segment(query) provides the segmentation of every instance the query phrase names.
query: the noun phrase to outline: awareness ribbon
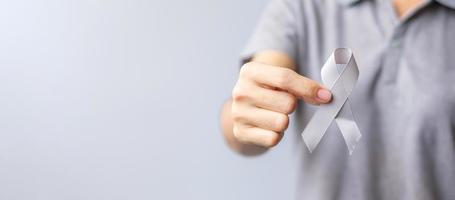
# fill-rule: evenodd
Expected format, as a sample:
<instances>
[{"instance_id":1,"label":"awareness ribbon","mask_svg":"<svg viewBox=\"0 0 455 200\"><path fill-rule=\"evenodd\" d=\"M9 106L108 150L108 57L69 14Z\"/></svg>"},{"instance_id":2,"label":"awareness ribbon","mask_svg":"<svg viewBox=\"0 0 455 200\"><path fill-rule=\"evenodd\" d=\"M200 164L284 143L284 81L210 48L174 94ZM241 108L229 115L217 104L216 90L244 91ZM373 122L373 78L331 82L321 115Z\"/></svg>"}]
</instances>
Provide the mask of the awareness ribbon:
<instances>
[{"instance_id":1,"label":"awareness ribbon","mask_svg":"<svg viewBox=\"0 0 455 200\"><path fill-rule=\"evenodd\" d=\"M351 108L349 104L348 97L353 89L358 80L359 72L358 68L351 50L347 48L337 48L331 55L322 68L321 73L322 81L325 86L331 90L332 96L332 101L327 104L321 104L319 108L311 119L302 133L302 137L310 152L314 150L324 135L333 120L335 120L340 130L348 148L350 155L354 151L356 143L360 140L361 134L359 129L354 119Z\"/></svg>"}]
</instances>

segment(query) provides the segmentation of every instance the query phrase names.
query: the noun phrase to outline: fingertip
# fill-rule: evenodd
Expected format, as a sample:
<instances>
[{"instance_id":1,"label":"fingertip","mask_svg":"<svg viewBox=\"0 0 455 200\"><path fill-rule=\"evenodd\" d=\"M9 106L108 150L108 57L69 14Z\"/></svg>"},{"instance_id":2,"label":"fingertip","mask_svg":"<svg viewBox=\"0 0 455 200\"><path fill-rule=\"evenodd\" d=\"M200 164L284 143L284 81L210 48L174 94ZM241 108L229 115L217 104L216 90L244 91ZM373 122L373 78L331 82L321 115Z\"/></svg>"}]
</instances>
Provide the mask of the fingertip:
<instances>
[{"instance_id":1,"label":"fingertip","mask_svg":"<svg viewBox=\"0 0 455 200\"><path fill-rule=\"evenodd\" d=\"M330 91L324 88L322 88L317 91L317 95L316 96L318 100L322 103L326 103L330 101L332 97L332 95Z\"/></svg>"}]
</instances>

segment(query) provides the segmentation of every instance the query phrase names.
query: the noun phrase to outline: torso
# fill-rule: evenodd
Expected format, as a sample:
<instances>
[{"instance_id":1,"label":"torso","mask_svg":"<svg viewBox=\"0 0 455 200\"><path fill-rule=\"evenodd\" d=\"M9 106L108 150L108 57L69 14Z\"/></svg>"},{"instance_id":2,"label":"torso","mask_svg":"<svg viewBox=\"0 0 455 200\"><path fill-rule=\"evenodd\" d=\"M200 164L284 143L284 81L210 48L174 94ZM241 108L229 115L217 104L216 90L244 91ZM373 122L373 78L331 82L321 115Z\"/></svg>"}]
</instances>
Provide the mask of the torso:
<instances>
[{"instance_id":1,"label":"torso","mask_svg":"<svg viewBox=\"0 0 455 200\"><path fill-rule=\"evenodd\" d=\"M347 153L347 149L336 125L332 124L316 150L310 155L303 144L299 144L302 154L301 179L298 196L304 199L398 199L404 200L419 199L455 199L455 192L452 188L455 183L455 83L455 10L436 3L424 3L409 7L403 14L404 18L398 18L390 1L363 1L348 7L325 0L302 0L299 33L299 69L302 74L320 81L320 68L333 50L339 47L348 47L352 49L360 70L359 80L349 100L358 125L363 135L352 157ZM316 109L302 104L297 112L298 130L302 130ZM299 135L295 141L302 141Z\"/></svg>"}]
</instances>

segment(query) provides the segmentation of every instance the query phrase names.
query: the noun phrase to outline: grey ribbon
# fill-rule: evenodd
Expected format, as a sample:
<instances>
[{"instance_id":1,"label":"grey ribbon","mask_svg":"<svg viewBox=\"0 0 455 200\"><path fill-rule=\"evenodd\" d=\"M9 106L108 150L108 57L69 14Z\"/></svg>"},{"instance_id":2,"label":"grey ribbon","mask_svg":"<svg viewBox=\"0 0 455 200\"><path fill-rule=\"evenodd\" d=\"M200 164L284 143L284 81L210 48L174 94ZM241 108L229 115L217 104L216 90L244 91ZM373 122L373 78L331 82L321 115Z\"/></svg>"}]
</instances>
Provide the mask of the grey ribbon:
<instances>
[{"instance_id":1,"label":"grey ribbon","mask_svg":"<svg viewBox=\"0 0 455 200\"><path fill-rule=\"evenodd\" d=\"M321 73L323 84L332 91L332 101L328 104L321 104L316 112L302 133L302 137L310 152L314 150L324 135L333 120L335 120L342 134L348 148L350 155L354 151L356 143L360 140L361 134L359 129L355 121L351 108L349 104L348 97L353 89L358 79L359 71L352 52L350 49L344 48L337 48L331 55L322 68Z\"/></svg>"}]
</instances>

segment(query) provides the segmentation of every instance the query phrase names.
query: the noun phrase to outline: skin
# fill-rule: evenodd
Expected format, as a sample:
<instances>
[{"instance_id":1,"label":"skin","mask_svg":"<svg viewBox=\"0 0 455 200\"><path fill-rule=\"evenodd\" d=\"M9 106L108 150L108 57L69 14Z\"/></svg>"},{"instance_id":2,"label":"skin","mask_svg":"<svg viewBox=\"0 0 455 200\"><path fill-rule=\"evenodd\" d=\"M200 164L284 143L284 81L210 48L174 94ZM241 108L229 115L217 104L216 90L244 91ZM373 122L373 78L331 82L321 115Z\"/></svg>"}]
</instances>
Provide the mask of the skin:
<instances>
[{"instance_id":1,"label":"skin","mask_svg":"<svg viewBox=\"0 0 455 200\"><path fill-rule=\"evenodd\" d=\"M250 156L262 154L270 148L278 144L289 124L289 116L296 108L297 100L302 100L307 103L318 105L330 102L331 98L331 92L318 83L295 72L296 63L289 55L278 51L269 50L259 52L254 55L251 61L242 66L240 71L238 80L232 92L232 97L224 104L220 118L222 131L228 145L235 151L241 154ZM398 17L402 18L415 9L422 3L422 0L392 0L396 12Z\"/></svg>"},{"instance_id":2,"label":"skin","mask_svg":"<svg viewBox=\"0 0 455 200\"><path fill-rule=\"evenodd\" d=\"M405 17L407 15L419 6L419 5L423 3L423 0L394 0L392 1L395 9L395 11L398 17L401 18Z\"/></svg>"}]
</instances>

